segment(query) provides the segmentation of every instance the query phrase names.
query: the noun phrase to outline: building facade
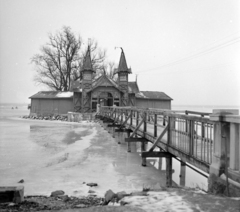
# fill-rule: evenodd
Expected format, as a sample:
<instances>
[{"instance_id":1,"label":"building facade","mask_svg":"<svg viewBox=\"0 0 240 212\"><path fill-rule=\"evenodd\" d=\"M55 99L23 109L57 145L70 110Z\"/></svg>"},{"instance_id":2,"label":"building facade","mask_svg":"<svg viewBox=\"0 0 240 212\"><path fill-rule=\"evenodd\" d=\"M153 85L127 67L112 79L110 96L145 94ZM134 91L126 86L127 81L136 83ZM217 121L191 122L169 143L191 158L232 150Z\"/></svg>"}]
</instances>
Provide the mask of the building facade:
<instances>
[{"instance_id":1,"label":"building facade","mask_svg":"<svg viewBox=\"0 0 240 212\"><path fill-rule=\"evenodd\" d=\"M163 92L153 91L140 91L137 81L133 82L129 82L129 74L132 74L131 68L128 68L124 52L122 49L118 68L114 74L118 76L116 81L110 78L105 74L103 74L99 77L94 79L95 72L93 69L91 59L90 50L89 48L84 59L83 68L81 71L82 76L82 80L73 82L72 85L71 91L67 92L47 91L38 92L38 93L30 97L31 101L31 113L42 114L64 114L68 112L74 112L87 113L96 111L97 104L104 106L134 106L142 108L148 108L171 109L171 104L172 98L167 95Z\"/></svg>"}]
</instances>

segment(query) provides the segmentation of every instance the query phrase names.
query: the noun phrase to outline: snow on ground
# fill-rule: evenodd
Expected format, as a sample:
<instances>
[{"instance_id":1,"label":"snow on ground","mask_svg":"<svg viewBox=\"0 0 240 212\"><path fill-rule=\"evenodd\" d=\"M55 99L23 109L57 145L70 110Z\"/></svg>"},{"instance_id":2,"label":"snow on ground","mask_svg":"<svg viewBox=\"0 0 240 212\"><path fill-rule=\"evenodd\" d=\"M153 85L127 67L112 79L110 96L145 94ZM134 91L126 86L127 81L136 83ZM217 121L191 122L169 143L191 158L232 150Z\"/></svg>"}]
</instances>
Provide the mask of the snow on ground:
<instances>
[{"instance_id":1,"label":"snow on ground","mask_svg":"<svg viewBox=\"0 0 240 212\"><path fill-rule=\"evenodd\" d=\"M185 212L189 212L193 211L190 204L184 201L182 197L178 196L176 192L172 192L164 191L157 192L151 191L153 192L148 192L148 196L134 196L126 197L121 201L123 201L129 204L126 205L134 206L138 207L149 212L155 212L159 211L163 212L166 211L170 211L179 212L177 211Z\"/></svg>"}]
</instances>

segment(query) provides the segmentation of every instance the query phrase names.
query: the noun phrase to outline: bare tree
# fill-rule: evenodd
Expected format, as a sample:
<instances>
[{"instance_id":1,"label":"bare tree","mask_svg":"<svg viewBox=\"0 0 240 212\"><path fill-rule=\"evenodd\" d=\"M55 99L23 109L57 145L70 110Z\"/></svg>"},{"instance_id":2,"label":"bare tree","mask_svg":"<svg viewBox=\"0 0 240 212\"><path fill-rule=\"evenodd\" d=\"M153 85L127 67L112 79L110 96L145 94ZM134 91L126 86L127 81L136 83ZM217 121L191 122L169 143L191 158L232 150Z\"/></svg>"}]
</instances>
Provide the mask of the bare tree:
<instances>
[{"instance_id":1,"label":"bare tree","mask_svg":"<svg viewBox=\"0 0 240 212\"><path fill-rule=\"evenodd\" d=\"M79 80L81 79L81 71L84 57L86 53L86 49L81 49L83 43L80 36L76 37L69 27L64 26L61 31L57 32L55 35L51 34L49 36L49 41L46 45L42 46L40 50L40 54L36 54L31 58L31 62L35 64L37 73L34 79L37 83L43 84L53 90L62 91L68 91L71 87L72 81ZM104 60L106 56L106 52L101 50L98 46L98 43L93 40L89 44L91 49L92 61L93 68L97 71L102 69Z\"/></svg>"}]
</instances>

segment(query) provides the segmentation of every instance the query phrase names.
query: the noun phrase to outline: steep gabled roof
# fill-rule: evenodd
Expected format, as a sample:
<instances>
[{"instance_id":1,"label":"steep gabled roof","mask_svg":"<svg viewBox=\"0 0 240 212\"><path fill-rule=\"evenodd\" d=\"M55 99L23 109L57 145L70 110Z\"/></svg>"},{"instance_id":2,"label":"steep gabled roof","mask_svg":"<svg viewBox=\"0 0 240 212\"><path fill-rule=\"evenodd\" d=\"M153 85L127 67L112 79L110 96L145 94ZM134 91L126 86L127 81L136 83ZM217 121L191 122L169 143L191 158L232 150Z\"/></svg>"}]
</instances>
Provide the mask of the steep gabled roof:
<instances>
[{"instance_id":1,"label":"steep gabled roof","mask_svg":"<svg viewBox=\"0 0 240 212\"><path fill-rule=\"evenodd\" d=\"M81 70L91 70L95 72L93 69L92 64L91 57L91 53L90 48L88 45L88 49L85 57L83 63L83 69Z\"/></svg>"},{"instance_id":2,"label":"steep gabled roof","mask_svg":"<svg viewBox=\"0 0 240 212\"><path fill-rule=\"evenodd\" d=\"M94 81L93 82L91 91L92 89L93 91L96 87L103 86L112 86L119 90L119 86L118 85L114 80L110 79L107 75L104 74L98 78Z\"/></svg>"},{"instance_id":3,"label":"steep gabled roof","mask_svg":"<svg viewBox=\"0 0 240 212\"><path fill-rule=\"evenodd\" d=\"M60 99L67 98L73 98L73 92L68 92L70 91L65 92L59 91L41 91L37 93L32 96L28 97L31 99L58 99L62 98Z\"/></svg>"},{"instance_id":4,"label":"steep gabled roof","mask_svg":"<svg viewBox=\"0 0 240 212\"><path fill-rule=\"evenodd\" d=\"M115 74L122 72L125 72L132 73L131 68L128 69L126 60L124 52L122 48L121 47L122 51L121 53L119 65L117 70L114 71L114 75Z\"/></svg>"},{"instance_id":5,"label":"steep gabled roof","mask_svg":"<svg viewBox=\"0 0 240 212\"><path fill-rule=\"evenodd\" d=\"M154 100L158 99L161 100L159 99L164 100L173 100L172 98L167 95L163 92L153 91L141 91L135 95L137 97L135 98L150 99L156 99Z\"/></svg>"},{"instance_id":6,"label":"steep gabled roof","mask_svg":"<svg viewBox=\"0 0 240 212\"><path fill-rule=\"evenodd\" d=\"M139 92L139 90L137 82L128 82L128 92L131 93L135 93L135 94Z\"/></svg>"}]
</instances>

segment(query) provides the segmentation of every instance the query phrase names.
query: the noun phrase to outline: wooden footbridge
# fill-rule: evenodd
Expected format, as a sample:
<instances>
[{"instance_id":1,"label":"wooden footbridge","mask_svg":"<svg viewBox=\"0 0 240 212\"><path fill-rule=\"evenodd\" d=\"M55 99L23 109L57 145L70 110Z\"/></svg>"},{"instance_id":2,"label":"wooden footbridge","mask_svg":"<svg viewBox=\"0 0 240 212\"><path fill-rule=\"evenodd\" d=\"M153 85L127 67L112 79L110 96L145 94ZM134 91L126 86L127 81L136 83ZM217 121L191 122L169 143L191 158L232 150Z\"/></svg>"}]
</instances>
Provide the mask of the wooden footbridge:
<instances>
[{"instance_id":1,"label":"wooden footbridge","mask_svg":"<svg viewBox=\"0 0 240 212\"><path fill-rule=\"evenodd\" d=\"M186 164L191 166L192 168L196 167L201 170L207 175L213 173L219 176L222 172L227 172L229 177L236 181L240 180L240 161L239 129L240 119L239 115L231 115L239 112L233 110L229 112L215 111L219 113L214 114L190 111L180 111L153 109L142 109L134 107L101 107L97 117L101 119L108 127L113 129L113 133L127 133L125 140L128 146L128 151L131 152L131 142L141 142L141 147L142 165L146 167L146 157L166 157L166 166L167 186L171 186L172 182L172 158L175 158L181 162L181 176L185 179L185 168ZM181 178L180 183L183 182L186 180ZM148 148L145 147L149 142ZM160 148L160 151L155 150Z\"/></svg>"}]
</instances>

